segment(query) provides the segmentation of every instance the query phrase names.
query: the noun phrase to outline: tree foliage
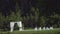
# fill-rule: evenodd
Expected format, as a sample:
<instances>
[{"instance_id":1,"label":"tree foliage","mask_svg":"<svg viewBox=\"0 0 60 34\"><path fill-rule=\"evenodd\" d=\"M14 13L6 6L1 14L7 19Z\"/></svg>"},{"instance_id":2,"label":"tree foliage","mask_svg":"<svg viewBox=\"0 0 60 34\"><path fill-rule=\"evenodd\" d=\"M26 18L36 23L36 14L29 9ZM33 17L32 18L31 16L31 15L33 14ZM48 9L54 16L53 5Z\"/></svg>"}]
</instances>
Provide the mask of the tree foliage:
<instances>
[{"instance_id":1,"label":"tree foliage","mask_svg":"<svg viewBox=\"0 0 60 34\"><path fill-rule=\"evenodd\" d=\"M39 26L40 27L40 26L43 27L47 25L47 26L60 27L60 10L59 10L60 9L59 6L58 6L59 4L58 4L59 2L58 1L56 2L56 1L53 2L53 1L47 1L47 0L29 0L29 1L28 0L8 0L8 1L6 1L4 0L4 1L1 0L0 2L0 27L3 28L4 25L6 25L9 28L8 24L12 21L22 21L24 23L24 26L27 26L27 27L36 27L37 26L38 27ZM9 3L8 1L10 1ZM58 7L56 7L57 5ZM2 3L4 3L2 4ZM57 2L58 2L58 3ZM56 3L56 4L55 4ZM6 27L5 28L6 28Z\"/></svg>"}]
</instances>

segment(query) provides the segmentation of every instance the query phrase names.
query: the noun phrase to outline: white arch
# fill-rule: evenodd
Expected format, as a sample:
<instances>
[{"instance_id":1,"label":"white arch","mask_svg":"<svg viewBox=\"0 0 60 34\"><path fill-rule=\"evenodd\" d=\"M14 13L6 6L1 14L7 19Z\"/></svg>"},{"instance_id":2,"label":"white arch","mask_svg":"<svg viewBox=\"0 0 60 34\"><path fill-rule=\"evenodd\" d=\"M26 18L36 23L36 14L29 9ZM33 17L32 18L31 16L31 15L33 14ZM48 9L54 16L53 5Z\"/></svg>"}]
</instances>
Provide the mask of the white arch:
<instances>
[{"instance_id":1,"label":"white arch","mask_svg":"<svg viewBox=\"0 0 60 34\"><path fill-rule=\"evenodd\" d=\"M19 27L19 31L23 30L22 29L22 22L20 20L19 22L10 22L10 32L13 32L14 28L14 24L17 23L18 27Z\"/></svg>"}]
</instances>

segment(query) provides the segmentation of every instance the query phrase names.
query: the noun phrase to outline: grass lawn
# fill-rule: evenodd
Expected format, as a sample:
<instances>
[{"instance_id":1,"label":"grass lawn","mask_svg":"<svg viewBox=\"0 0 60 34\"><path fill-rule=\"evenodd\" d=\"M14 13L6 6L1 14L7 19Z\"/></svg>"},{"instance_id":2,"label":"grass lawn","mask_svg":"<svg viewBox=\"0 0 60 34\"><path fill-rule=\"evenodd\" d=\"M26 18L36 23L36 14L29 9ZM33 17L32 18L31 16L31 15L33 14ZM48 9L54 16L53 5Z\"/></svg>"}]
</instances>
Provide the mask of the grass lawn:
<instances>
[{"instance_id":1,"label":"grass lawn","mask_svg":"<svg viewBox=\"0 0 60 34\"><path fill-rule=\"evenodd\" d=\"M42 31L38 30L28 30L20 31L16 30L12 32L6 31L7 32L3 32L1 33L0 31L0 34L60 34L60 28L56 28L58 29L48 30L40 30Z\"/></svg>"}]
</instances>

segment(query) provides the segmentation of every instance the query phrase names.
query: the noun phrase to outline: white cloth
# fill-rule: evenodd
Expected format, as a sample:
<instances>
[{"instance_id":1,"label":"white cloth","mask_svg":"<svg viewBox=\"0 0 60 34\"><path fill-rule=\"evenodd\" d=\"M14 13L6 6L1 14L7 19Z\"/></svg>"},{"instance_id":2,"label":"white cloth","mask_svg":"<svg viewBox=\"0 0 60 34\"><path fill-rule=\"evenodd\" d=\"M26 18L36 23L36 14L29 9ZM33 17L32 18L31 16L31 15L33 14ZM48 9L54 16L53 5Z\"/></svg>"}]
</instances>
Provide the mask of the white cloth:
<instances>
[{"instance_id":1,"label":"white cloth","mask_svg":"<svg viewBox=\"0 0 60 34\"><path fill-rule=\"evenodd\" d=\"M18 27L22 27L22 22L20 21L21 22L17 22Z\"/></svg>"},{"instance_id":2,"label":"white cloth","mask_svg":"<svg viewBox=\"0 0 60 34\"><path fill-rule=\"evenodd\" d=\"M18 28L19 26L19 31L23 30L22 29L22 22L20 21L21 22L17 22Z\"/></svg>"},{"instance_id":3,"label":"white cloth","mask_svg":"<svg viewBox=\"0 0 60 34\"><path fill-rule=\"evenodd\" d=\"M19 27L19 31L22 30L22 22L20 21L21 22L10 22L10 32L13 32L14 28L14 24L17 23L18 27Z\"/></svg>"},{"instance_id":4,"label":"white cloth","mask_svg":"<svg viewBox=\"0 0 60 34\"><path fill-rule=\"evenodd\" d=\"M10 32L12 32L14 28L14 24L16 24L14 22L10 22Z\"/></svg>"}]
</instances>

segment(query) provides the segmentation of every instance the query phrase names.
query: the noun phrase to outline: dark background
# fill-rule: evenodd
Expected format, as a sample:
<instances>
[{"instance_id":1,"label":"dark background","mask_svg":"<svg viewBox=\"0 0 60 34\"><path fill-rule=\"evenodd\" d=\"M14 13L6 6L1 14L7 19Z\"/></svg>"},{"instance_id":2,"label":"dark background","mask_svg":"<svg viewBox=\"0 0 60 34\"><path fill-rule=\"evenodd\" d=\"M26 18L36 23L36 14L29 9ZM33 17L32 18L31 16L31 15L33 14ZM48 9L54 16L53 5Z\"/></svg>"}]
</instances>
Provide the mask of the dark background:
<instances>
[{"instance_id":1,"label":"dark background","mask_svg":"<svg viewBox=\"0 0 60 34\"><path fill-rule=\"evenodd\" d=\"M15 10L15 6L16 6L16 1L19 5L22 11L22 15L24 15L29 12L30 9L31 9L32 6L35 7L39 8L40 10L42 10L43 8L45 8L45 11L42 11L42 12L45 12L46 14L49 14L50 13L50 14L53 13L53 11L54 11L59 14L60 13L60 4L59 3L60 3L60 0L0 0L0 11L2 11L3 12L3 15L9 15L10 12L10 10L13 10L14 11ZM52 10L51 12L50 10ZM31 3L29 4L29 3ZM48 11L49 10L49 11ZM41 11L40 12L41 12Z\"/></svg>"},{"instance_id":2,"label":"dark background","mask_svg":"<svg viewBox=\"0 0 60 34\"><path fill-rule=\"evenodd\" d=\"M55 17L51 18L49 16L54 15L54 12L55 12L55 14L58 14L60 16L60 0L0 0L0 11L2 13L2 16L5 16L5 18L7 18L7 20L2 22L0 21L1 23L0 25L2 25L3 24L3 26L0 26L4 28L9 28L9 26L7 25L8 24L10 23L9 19L7 18L7 15L9 17L10 14L13 12L15 12L16 13L16 2L18 4L20 10L21 9L21 16L23 18L23 21L22 21L24 23L25 27L27 26L27 27L35 27L38 26L39 27L42 25L40 23L44 24L42 26L44 25L48 27L54 25L54 27L60 27L60 19L57 17L56 19ZM32 13L33 16L36 16L34 15L34 12L30 12L31 9L32 9L33 6L35 9L38 8L39 9L39 15L38 16L37 22L35 21L35 18L33 19L32 18L30 19L31 16L30 15ZM50 19L48 21L45 21L45 23L40 22L41 21L41 18L43 18L43 19ZM53 23L51 23L51 20ZM25 19L23 17L25 17ZM42 17L42 16L44 16ZM37 15L37 14L36 14ZM1 16L0 16L1 17ZM46 18L45 17L46 17ZM12 18L13 19L13 18ZM2 19L1 19L2 20ZM46 24L46 25L45 24ZM4 26L4 27L3 26ZM17 27L16 28L17 28Z\"/></svg>"}]
</instances>

